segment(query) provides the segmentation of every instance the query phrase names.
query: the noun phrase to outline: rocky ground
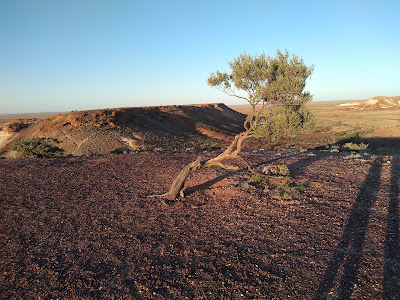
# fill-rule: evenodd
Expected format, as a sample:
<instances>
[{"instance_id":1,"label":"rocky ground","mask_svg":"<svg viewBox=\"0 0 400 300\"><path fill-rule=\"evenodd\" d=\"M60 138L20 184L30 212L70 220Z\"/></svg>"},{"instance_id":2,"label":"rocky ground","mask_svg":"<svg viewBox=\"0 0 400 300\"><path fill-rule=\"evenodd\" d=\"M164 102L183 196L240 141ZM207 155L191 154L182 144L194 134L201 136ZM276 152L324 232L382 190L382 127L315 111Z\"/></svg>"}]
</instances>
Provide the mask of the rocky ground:
<instances>
[{"instance_id":1,"label":"rocky ground","mask_svg":"<svg viewBox=\"0 0 400 300\"><path fill-rule=\"evenodd\" d=\"M400 163L398 159L371 156L360 159L349 159L344 155L325 153L257 151L243 154L258 171L271 164L287 164L296 181L306 189L297 199L273 198L264 190L245 188L249 175L247 171L231 172L213 168L201 170L189 179L189 196L172 203L164 204L158 199L148 196L165 192L180 168L196 158L198 154L149 154L143 153L114 156L20 160L0 159L0 299L212 299L398 299L400 291L399 198ZM208 152L204 157L216 155Z\"/></svg>"}]
</instances>

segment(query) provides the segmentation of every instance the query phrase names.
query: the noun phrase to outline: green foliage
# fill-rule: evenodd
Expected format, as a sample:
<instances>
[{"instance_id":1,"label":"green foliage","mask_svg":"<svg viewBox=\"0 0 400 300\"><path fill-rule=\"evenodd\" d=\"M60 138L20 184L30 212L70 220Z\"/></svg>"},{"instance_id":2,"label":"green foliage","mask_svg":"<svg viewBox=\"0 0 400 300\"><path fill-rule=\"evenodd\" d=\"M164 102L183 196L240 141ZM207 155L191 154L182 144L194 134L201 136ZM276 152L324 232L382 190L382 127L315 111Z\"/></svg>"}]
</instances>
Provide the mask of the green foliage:
<instances>
[{"instance_id":1,"label":"green foliage","mask_svg":"<svg viewBox=\"0 0 400 300\"><path fill-rule=\"evenodd\" d=\"M361 143L348 142L341 145L339 144L335 144L326 146L326 149L331 152L350 152L348 151L354 152L354 151L358 152L369 149L368 148L369 144Z\"/></svg>"},{"instance_id":2,"label":"green foliage","mask_svg":"<svg viewBox=\"0 0 400 300\"><path fill-rule=\"evenodd\" d=\"M357 159L362 158L362 155L361 154L352 152L351 154L350 152L350 154L343 157L345 159Z\"/></svg>"},{"instance_id":3,"label":"green foliage","mask_svg":"<svg viewBox=\"0 0 400 300\"><path fill-rule=\"evenodd\" d=\"M368 148L369 144L360 143L360 144L355 143L351 142L350 142L343 144L343 148L349 151L355 151L366 150Z\"/></svg>"},{"instance_id":4,"label":"green foliage","mask_svg":"<svg viewBox=\"0 0 400 300\"><path fill-rule=\"evenodd\" d=\"M278 164L280 165L272 166L268 166L263 169L263 173L276 176L288 177L292 176L290 175L290 171L287 166L288 165L282 164Z\"/></svg>"},{"instance_id":5,"label":"green foliage","mask_svg":"<svg viewBox=\"0 0 400 300\"><path fill-rule=\"evenodd\" d=\"M278 50L275 57L267 56L264 53L258 56L252 56L245 53L242 54L228 63L231 69L231 73L222 72L218 71L211 73L208 79L208 85L218 88L226 94L247 100L252 105L256 105L262 103L277 103L287 105L302 105L310 101L312 97L310 93L304 91L307 78L311 76L315 66L307 66L300 57L294 55L290 55L288 51L282 52ZM242 96L236 93L236 89L245 92L248 96Z\"/></svg>"},{"instance_id":6,"label":"green foliage","mask_svg":"<svg viewBox=\"0 0 400 300\"><path fill-rule=\"evenodd\" d=\"M268 176L259 174L255 175L250 178L250 183L257 184L259 184L265 187L267 187L269 184L269 180Z\"/></svg>"},{"instance_id":7,"label":"green foliage","mask_svg":"<svg viewBox=\"0 0 400 300\"><path fill-rule=\"evenodd\" d=\"M59 141L53 138L45 138L41 137L39 138L33 138L26 140L22 140L17 142L13 145L12 150L18 152L22 157L29 158L44 158L55 157L63 155L64 150L55 145L59 143Z\"/></svg>"},{"instance_id":8,"label":"green foliage","mask_svg":"<svg viewBox=\"0 0 400 300\"><path fill-rule=\"evenodd\" d=\"M284 200L288 200L299 197L301 193L304 193L306 189L303 185L296 185L294 180L290 176L289 170L285 164L279 164L281 165L271 166L267 167L267 171L262 170L267 175L257 174L252 176L246 181L242 183L242 187L246 190L252 192L263 193L268 195L274 199ZM278 177L271 177L273 176L280 176Z\"/></svg>"},{"instance_id":9,"label":"green foliage","mask_svg":"<svg viewBox=\"0 0 400 300\"><path fill-rule=\"evenodd\" d=\"M299 133L310 132L315 125L316 119L313 113L307 108L303 106L284 106L280 107L276 107L268 111L260 120L259 124L255 130L255 137L263 137L270 140L274 140L283 136L294 136Z\"/></svg>"},{"instance_id":10,"label":"green foliage","mask_svg":"<svg viewBox=\"0 0 400 300\"><path fill-rule=\"evenodd\" d=\"M303 193L305 191L305 187L301 185L302 186L292 186L288 184L283 184L285 185L278 186L272 193L272 197L276 199L290 200L294 198L298 198L302 192Z\"/></svg>"},{"instance_id":11,"label":"green foliage","mask_svg":"<svg viewBox=\"0 0 400 300\"><path fill-rule=\"evenodd\" d=\"M243 188L247 190L252 191L262 190L267 191L269 186L269 177L265 175L260 174L256 174L251 177L245 182L242 185Z\"/></svg>"},{"instance_id":12,"label":"green foliage","mask_svg":"<svg viewBox=\"0 0 400 300\"><path fill-rule=\"evenodd\" d=\"M252 56L245 53L229 62L231 73L217 71L209 75L208 86L215 87L228 95L244 99L252 106L252 111L244 124L246 131L251 132L256 131L255 135L259 137L266 137L274 139L283 135L292 136L299 132L307 131L315 126L315 116L303 106L312 100L311 93L304 91L306 80L313 74L314 66L306 66L301 57L290 55L288 51L282 52L278 50L275 57L267 56L264 53L258 56ZM271 109L267 114L263 115L264 109Z\"/></svg>"},{"instance_id":13,"label":"green foliage","mask_svg":"<svg viewBox=\"0 0 400 300\"><path fill-rule=\"evenodd\" d=\"M306 189L307 188L302 185L296 187L299 191L300 193L304 193Z\"/></svg>"}]
</instances>

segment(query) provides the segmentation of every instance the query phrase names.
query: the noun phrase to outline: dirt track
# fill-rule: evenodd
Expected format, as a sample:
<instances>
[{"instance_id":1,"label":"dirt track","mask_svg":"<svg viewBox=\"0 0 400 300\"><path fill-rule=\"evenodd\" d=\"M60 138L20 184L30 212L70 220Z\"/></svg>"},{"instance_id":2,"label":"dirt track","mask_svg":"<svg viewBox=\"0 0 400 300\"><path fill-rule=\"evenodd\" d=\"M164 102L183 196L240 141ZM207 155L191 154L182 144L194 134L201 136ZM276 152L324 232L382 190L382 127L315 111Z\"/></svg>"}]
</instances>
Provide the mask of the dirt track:
<instances>
[{"instance_id":1,"label":"dirt track","mask_svg":"<svg viewBox=\"0 0 400 300\"><path fill-rule=\"evenodd\" d=\"M5 299L67 299L175 299L179 298L200 299L242 298L259 299L347 299L395 299L400 293L399 203L400 162L389 163L386 159L371 157L364 160L350 160L326 154L258 151L245 153L245 157L259 169L271 163L285 163L307 189L298 200L272 200L261 193L245 190L242 186L248 175L245 171L232 173L216 169L200 170L189 182L192 193L184 200L165 205L148 196L166 191L173 177L183 165L196 158L196 154L133 154L118 156L40 160L0 160L0 298Z\"/></svg>"}]
</instances>

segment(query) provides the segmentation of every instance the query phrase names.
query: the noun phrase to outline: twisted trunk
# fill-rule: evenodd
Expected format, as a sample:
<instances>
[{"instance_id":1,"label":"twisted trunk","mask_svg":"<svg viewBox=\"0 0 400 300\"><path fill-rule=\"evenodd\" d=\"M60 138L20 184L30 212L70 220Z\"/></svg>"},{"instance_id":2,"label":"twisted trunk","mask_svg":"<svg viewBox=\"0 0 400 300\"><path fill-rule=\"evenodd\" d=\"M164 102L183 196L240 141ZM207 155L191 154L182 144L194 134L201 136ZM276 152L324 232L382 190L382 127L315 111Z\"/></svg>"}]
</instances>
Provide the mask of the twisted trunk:
<instances>
[{"instance_id":1,"label":"twisted trunk","mask_svg":"<svg viewBox=\"0 0 400 300\"><path fill-rule=\"evenodd\" d=\"M265 107L265 102L263 99L262 107L258 112L256 109L256 104L252 104L252 112L245 121L244 124L245 131L237 135L225 151L212 159L202 160L200 156L194 161L185 166L174 180L169 191L166 193L159 196L168 200L175 200L179 195L184 198L184 192L186 188L185 183L188 177L200 168L216 166L229 170L238 170L238 167L225 165L224 161L232 159L237 159L244 163L250 172L257 174L252 168L250 164L242 157L239 154L242 148L243 143L247 138L251 137L260 119L260 117Z\"/></svg>"},{"instance_id":2,"label":"twisted trunk","mask_svg":"<svg viewBox=\"0 0 400 300\"><path fill-rule=\"evenodd\" d=\"M215 166L218 166L224 169L233 170L238 170L238 167L225 165L223 162L227 160L234 159L238 159L244 163L250 171L255 173L248 162L247 162L238 154L241 150L244 139L245 141L250 135L252 130L249 127L246 131L236 135L234 139L227 149L222 153L215 157L211 159L205 160L201 160L201 157L199 157L194 161L185 166L174 180L169 191L167 193L160 195L162 197L168 200L173 200L177 198L179 193L180 197L184 197L184 192L186 188L185 183L189 176L200 168Z\"/></svg>"}]
</instances>

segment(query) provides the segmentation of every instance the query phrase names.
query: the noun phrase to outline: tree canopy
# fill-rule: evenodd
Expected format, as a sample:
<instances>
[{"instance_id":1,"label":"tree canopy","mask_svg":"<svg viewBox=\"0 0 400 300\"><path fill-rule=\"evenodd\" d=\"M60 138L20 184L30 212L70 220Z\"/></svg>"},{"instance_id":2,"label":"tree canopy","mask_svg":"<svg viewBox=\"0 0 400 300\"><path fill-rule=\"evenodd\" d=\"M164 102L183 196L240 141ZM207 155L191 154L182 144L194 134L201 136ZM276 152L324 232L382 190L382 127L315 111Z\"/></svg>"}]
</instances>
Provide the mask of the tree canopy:
<instances>
[{"instance_id":1,"label":"tree canopy","mask_svg":"<svg viewBox=\"0 0 400 300\"><path fill-rule=\"evenodd\" d=\"M216 88L228 95L246 100L253 108L253 118L259 116L267 104L287 106L300 106L311 101L312 95L304 89L306 85L306 81L311 75L314 69L314 65L308 66L304 63L303 59L295 55L291 55L286 49L285 53L278 50L275 57L267 56L264 53L257 56L252 56L246 53L242 54L228 63L231 70L231 73L222 72L218 71L211 73L207 81L208 85ZM259 108L255 107L260 104L263 105Z\"/></svg>"}]
</instances>

